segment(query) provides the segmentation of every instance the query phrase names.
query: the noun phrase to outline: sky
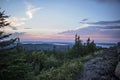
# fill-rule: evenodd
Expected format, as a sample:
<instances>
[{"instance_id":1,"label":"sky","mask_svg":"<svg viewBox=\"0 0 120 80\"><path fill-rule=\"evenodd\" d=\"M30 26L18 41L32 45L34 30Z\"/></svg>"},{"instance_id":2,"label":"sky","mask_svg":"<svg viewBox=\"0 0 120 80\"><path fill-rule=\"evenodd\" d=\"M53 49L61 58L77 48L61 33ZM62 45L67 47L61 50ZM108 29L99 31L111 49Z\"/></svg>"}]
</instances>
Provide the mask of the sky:
<instances>
[{"instance_id":1,"label":"sky","mask_svg":"<svg viewBox=\"0 0 120 80\"><path fill-rule=\"evenodd\" d=\"M22 39L20 40L32 40L51 41L74 41L74 36L76 33L81 36L82 41L83 40L85 40L89 37L91 37L93 40L98 41L104 42L105 41L112 42L116 42L120 41L120 35L119 37L120 31L120 5L120 0L0 0L0 4L1 10L5 10L6 15L10 15L9 19L7 19L11 24L9 28L8 26L5 30L8 32L13 33L13 36L18 36Z\"/></svg>"}]
</instances>

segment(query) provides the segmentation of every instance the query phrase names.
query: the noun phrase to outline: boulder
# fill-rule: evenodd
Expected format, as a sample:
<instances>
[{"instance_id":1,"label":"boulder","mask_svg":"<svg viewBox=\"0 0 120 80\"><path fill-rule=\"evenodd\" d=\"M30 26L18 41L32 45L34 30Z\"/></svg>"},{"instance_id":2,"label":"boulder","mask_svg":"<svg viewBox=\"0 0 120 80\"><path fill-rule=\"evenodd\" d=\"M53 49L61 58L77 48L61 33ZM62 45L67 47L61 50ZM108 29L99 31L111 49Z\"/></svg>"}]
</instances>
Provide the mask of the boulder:
<instances>
[{"instance_id":1,"label":"boulder","mask_svg":"<svg viewBox=\"0 0 120 80\"><path fill-rule=\"evenodd\" d=\"M117 76L120 80L120 62L119 62L116 67L115 72L116 78Z\"/></svg>"}]
</instances>

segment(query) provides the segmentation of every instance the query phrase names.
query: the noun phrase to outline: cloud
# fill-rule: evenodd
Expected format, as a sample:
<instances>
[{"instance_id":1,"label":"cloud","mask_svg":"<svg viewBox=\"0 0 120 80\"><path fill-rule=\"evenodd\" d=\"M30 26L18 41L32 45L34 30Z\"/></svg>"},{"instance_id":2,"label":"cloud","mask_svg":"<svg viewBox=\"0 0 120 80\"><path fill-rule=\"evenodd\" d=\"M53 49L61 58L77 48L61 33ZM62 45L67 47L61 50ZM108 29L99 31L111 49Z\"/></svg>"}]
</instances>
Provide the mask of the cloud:
<instances>
[{"instance_id":1,"label":"cloud","mask_svg":"<svg viewBox=\"0 0 120 80\"><path fill-rule=\"evenodd\" d=\"M100 26L104 27L109 26L115 27L116 26L120 26L120 20L116 20L112 21L104 21L92 22L79 22L82 24L88 24L94 26Z\"/></svg>"},{"instance_id":2,"label":"cloud","mask_svg":"<svg viewBox=\"0 0 120 80\"><path fill-rule=\"evenodd\" d=\"M12 26L8 26L13 29L11 30L17 30L17 28Z\"/></svg>"},{"instance_id":3,"label":"cloud","mask_svg":"<svg viewBox=\"0 0 120 80\"><path fill-rule=\"evenodd\" d=\"M33 29L31 28L23 28L26 29Z\"/></svg>"},{"instance_id":4,"label":"cloud","mask_svg":"<svg viewBox=\"0 0 120 80\"><path fill-rule=\"evenodd\" d=\"M84 19L81 21L88 21L88 19Z\"/></svg>"},{"instance_id":5,"label":"cloud","mask_svg":"<svg viewBox=\"0 0 120 80\"><path fill-rule=\"evenodd\" d=\"M103 3L120 3L120 0L93 0L95 1Z\"/></svg>"},{"instance_id":6,"label":"cloud","mask_svg":"<svg viewBox=\"0 0 120 80\"><path fill-rule=\"evenodd\" d=\"M67 31L65 31L58 34L62 34L63 36L63 34L69 36L74 36L77 32L78 36L79 34L82 40L85 40L89 37L94 40L97 41L113 41L117 42L120 41L120 34L119 36L120 32L120 29L116 29L119 27L113 28L115 27L108 28L110 27L108 27L104 29L104 27L101 27L101 28L97 26L91 26L84 28L75 30Z\"/></svg>"},{"instance_id":7,"label":"cloud","mask_svg":"<svg viewBox=\"0 0 120 80\"><path fill-rule=\"evenodd\" d=\"M90 23L88 21L88 24L93 24L104 25L108 25L115 24L113 25L118 24L120 25L120 20L116 20L114 21L102 21Z\"/></svg>"},{"instance_id":8,"label":"cloud","mask_svg":"<svg viewBox=\"0 0 120 80\"><path fill-rule=\"evenodd\" d=\"M115 30L120 29L120 20L117 20L113 21L102 21L89 23L89 22L87 23L93 26L97 26L95 27L103 30L104 28L105 30L114 29L114 30L117 29Z\"/></svg>"},{"instance_id":9,"label":"cloud","mask_svg":"<svg viewBox=\"0 0 120 80\"><path fill-rule=\"evenodd\" d=\"M14 17L10 17L7 21L11 23L10 26L13 30L16 30L18 28L14 28L20 26L25 25L25 21L27 21L33 18L33 14L39 10L43 8L41 8L37 7L37 8L30 4L31 3L26 3L26 12L25 10L26 17L20 17L22 18Z\"/></svg>"},{"instance_id":10,"label":"cloud","mask_svg":"<svg viewBox=\"0 0 120 80\"><path fill-rule=\"evenodd\" d=\"M116 30L120 29L120 26L106 26L102 27L98 26L98 28L103 29L116 29Z\"/></svg>"},{"instance_id":11,"label":"cloud","mask_svg":"<svg viewBox=\"0 0 120 80\"><path fill-rule=\"evenodd\" d=\"M25 34L27 32L14 32L13 35L19 36Z\"/></svg>"},{"instance_id":12,"label":"cloud","mask_svg":"<svg viewBox=\"0 0 120 80\"><path fill-rule=\"evenodd\" d=\"M26 14L28 17L28 19L32 19L34 13L43 8L37 7L37 8L32 5L28 3L26 3L27 7Z\"/></svg>"},{"instance_id":13,"label":"cloud","mask_svg":"<svg viewBox=\"0 0 120 80\"><path fill-rule=\"evenodd\" d=\"M15 17L12 17L10 18L6 21L10 22L10 26L14 26L12 27L11 28L18 26L24 25L26 23L24 22L19 18Z\"/></svg>"},{"instance_id":14,"label":"cloud","mask_svg":"<svg viewBox=\"0 0 120 80\"><path fill-rule=\"evenodd\" d=\"M95 40L98 41L98 40L101 41L99 40L104 41L117 41L115 42L120 41L120 34L119 36L120 32L120 20L116 20L112 21L104 21L92 22L88 22L84 23L86 22L81 22L84 26L84 24L88 24L88 27L81 28L75 29L77 30L73 30L65 31L58 34L63 34L69 36L76 34L76 33L82 37L80 38L84 38L84 39L88 37L90 37Z\"/></svg>"}]
</instances>

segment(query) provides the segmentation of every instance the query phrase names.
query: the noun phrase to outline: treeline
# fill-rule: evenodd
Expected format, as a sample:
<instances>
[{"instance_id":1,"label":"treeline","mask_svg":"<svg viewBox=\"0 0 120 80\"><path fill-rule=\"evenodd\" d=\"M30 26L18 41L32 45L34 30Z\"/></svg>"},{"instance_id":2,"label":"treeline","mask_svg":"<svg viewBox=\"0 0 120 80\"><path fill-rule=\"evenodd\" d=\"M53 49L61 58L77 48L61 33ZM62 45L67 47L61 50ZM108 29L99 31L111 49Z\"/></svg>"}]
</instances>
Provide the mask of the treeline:
<instances>
[{"instance_id":1,"label":"treeline","mask_svg":"<svg viewBox=\"0 0 120 80\"><path fill-rule=\"evenodd\" d=\"M87 43L82 44L82 40L79 38L81 37L76 34L75 37L75 43L69 53L69 54L71 58L74 57L82 57L88 54L92 54L94 52L98 50L95 43L94 44L94 39L92 42L89 37L87 41L85 42Z\"/></svg>"}]
</instances>

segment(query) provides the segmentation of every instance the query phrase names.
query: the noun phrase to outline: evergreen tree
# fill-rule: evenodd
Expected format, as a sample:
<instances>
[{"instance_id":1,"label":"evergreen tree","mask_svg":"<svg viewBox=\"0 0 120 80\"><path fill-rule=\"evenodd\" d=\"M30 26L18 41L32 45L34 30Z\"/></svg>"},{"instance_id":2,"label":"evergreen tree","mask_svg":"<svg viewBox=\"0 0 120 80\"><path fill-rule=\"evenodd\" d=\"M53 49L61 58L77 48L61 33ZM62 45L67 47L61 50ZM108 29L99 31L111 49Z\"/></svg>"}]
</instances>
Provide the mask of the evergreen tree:
<instances>
[{"instance_id":1,"label":"evergreen tree","mask_svg":"<svg viewBox=\"0 0 120 80\"><path fill-rule=\"evenodd\" d=\"M87 46L91 45L90 44L90 38L88 38L87 41Z\"/></svg>"},{"instance_id":2,"label":"evergreen tree","mask_svg":"<svg viewBox=\"0 0 120 80\"><path fill-rule=\"evenodd\" d=\"M86 52L89 53L91 52L90 46L91 48L90 41L91 41L90 38L88 38L86 44Z\"/></svg>"},{"instance_id":3,"label":"evergreen tree","mask_svg":"<svg viewBox=\"0 0 120 80\"><path fill-rule=\"evenodd\" d=\"M8 46L9 46L14 43L17 39L18 38L8 40L4 40L4 39L9 37L11 34L6 34L2 29L8 26L10 26L10 24L6 19L10 17L6 15L5 16L5 11L0 11L0 50L6 49L7 47ZM1 9L0 8L0 10L1 10Z\"/></svg>"},{"instance_id":4,"label":"evergreen tree","mask_svg":"<svg viewBox=\"0 0 120 80\"><path fill-rule=\"evenodd\" d=\"M96 44L94 42L94 40L93 40L90 45L91 45L91 52L95 52L97 48L96 49Z\"/></svg>"},{"instance_id":5,"label":"evergreen tree","mask_svg":"<svg viewBox=\"0 0 120 80\"><path fill-rule=\"evenodd\" d=\"M21 54L23 53L17 51L14 47L18 45L12 46L13 43L16 43L14 42L20 39L16 38L14 39L10 39L9 40L9 36L13 34L9 34L5 33L2 29L8 27L6 26L10 26L10 24L6 19L10 17L6 15L5 16L5 11L0 11L0 80L25 80L27 77L27 73L29 69L27 68L29 68L27 62L26 64L26 59L24 58L24 54ZM7 37L8 39L6 39Z\"/></svg>"},{"instance_id":6,"label":"evergreen tree","mask_svg":"<svg viewBox=\"0 0 120 80\"><path fill-rule=\"evenodd\" d=\"M94 39L92 42L89 37L87 41L86 44L87 42L86 49L86 53L90 53L95 51L96 49L96 44L94 43Z\"/></svg>"},{"instance_id":7,"label":"evergreen tree","mask_svg":"<svg viewBox=\"0 0 120 80\"><path fill-rule=\"evenodd\" d=\"M77 36L77 33L75 36L75 43L72 49L73 50L73 54L77 56L80 55L82 56L83 54L83 47L81 39L80 41L80 36Z\"/></svg>"}]
</instances>

